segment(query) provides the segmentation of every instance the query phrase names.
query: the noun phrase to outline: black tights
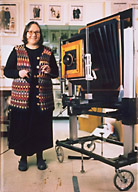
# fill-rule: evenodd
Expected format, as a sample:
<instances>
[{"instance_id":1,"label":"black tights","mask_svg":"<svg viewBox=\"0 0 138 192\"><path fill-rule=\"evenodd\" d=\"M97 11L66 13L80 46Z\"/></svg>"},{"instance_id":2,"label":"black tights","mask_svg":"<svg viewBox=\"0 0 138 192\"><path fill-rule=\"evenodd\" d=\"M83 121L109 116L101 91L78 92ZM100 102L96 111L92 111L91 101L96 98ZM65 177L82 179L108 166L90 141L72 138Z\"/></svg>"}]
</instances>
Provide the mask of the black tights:
<instances>
[{"instance_id":1,"label":"black tights","mask_svg":"<svg viewBox=\"0 0 138 192\"><path fill-rule=\"evenodd\" d=\"M27 157L28 156L24 155L22 156L21 157L22 162L23 161L27 161Z\"/></svg>"},{"instance_id":2,"label":"black tights","mask_svg":"<svg viewBox=\"0 0 138 192\"><path fill-rule=\"evenodd\" d=\"M41 152L36 153L37 160L43 159L43 151L39 151ZM21 160L26 161L27 161L27 157L28 156L24 155L22 157L21 155Z\"/></svg>"},{"instance_id":3,"label":"black tights","mask_svg":"<svg viewBox=\"0 0 138 192\"><path fill-rule=\"evenodd\" d=\"M37 160L43 159L43 151L39 151L41 152L36 153Z\"/></svg>"}]
</instances>

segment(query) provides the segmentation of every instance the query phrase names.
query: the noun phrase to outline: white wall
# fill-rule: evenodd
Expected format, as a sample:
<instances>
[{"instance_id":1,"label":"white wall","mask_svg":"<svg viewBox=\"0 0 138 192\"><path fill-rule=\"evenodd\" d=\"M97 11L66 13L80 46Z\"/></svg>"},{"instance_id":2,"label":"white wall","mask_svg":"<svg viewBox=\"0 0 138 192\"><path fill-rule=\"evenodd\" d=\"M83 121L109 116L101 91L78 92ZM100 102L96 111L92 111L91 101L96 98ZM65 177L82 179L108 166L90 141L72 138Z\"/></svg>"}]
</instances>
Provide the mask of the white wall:
<instances>
[{"instance_id":1,"label":"white wall","mask_svg":"<svg viewBox=\"0 0 138 192\"><path fill-rule=\"evenodd\" d=\"M6 0L6 3L17 3L18 7L17 18L18 16L18 26L17 24L18 34L15 36L4 36L0 37L0 44L1 46L10 45L14 46L17 44L21 44L22 42L22 36L25 24L29 22L30 11L29 9L30 4L37 4L39 3L43 5L43 24L48 25L86 25L94 21L110 15L113 14L112 11L112 3L117 2L121 3L120 2L120 0L70 0L54 0L51 4L51 0L40 0L39 2L36 0ZM50 5L60 5L62 6L62 10L63 16L61 20L62 21L49 21L48 16L49 18L49 12L48 6ZM70 18L70 13L71 15L70 9L71 5L82 5L83 7L83 21L71 21ZM122 0L125 2L129 2L134 3L132 2L137 2L137 0ZM8 51L8 48L7 50L4 51Z\"/></svg>"},{"instance_id":2,"label":"white wall","mask_svg":"<svg viewBox=\"0 0 138 192\"><path fill-rule=\"evenodd\" d=\"M44 15L43 23L46 25L85 25L88 23L106 16L109 12L110 15L111 10L110 6L110 2L107 2L108 8L108 12L107 10L105 1L101 0L96 0L98 1L92 0L84 0L86 1L81 0L77 1L79 0L72 1L74 0L69 0L51 1L53 2L46 0L40 0L39 2L34 0L11 0L7 0L6 3L17 3L18 7L18 13L17 11L18 20L18 24L17 29L18 27L18 34L15 36L3 36L0 38L0 42L1 46L4 45L13 45L20 44L22 39L22 35L24 28L25 24L29 22L29 18L30 12L29 7L31 3L35 4L39 3L43 5L43 17ZM49 16L48 9L49 11L48 6L52 4L55 5L61 5L62 7L63 16L60 22L54 21L49 21L48 18ZM76 22L70 21L70 6L72 5L82 5L83 7L83 21L80 21Z\"/></svg>"},{"instance_id":3,"label":"white wall","mask_svg":"<svg viewBox=\"0 0 138 192\"><path fill-rule=\"evenodd\" d=\"M21 43L22 35L24 28L25 24L29 22L29 18L30 12L29 8L30 4L37 4L39 3L43 5L43 17L44 15L43 23L47 25L86 25L86 24L102 18L111 14L112 7L112 3L115 2L119 2L120 4L120 0L71 0L55 0L51 2L50 0L42 0L38 1L34 0L6 0L6 3L17 3L18 7L18 14L17 12L18 20L18 34L17 36L7 37L9 36L4 36L0 38L0 44L3 45L7 45L11 44L14 45L19 44ZM52 4L53 5L61 5L62 7L63 16L60 22L54 21L50 21L48 20L49 14L48 10L49 11L48 6ZM82 5L83 7L83 21L71 22L70 19L70 6L73 5ZM129 2L134 3L132 2L137 2L137 0L122 0L125 2Z\"/></svg>"}]
</instances>

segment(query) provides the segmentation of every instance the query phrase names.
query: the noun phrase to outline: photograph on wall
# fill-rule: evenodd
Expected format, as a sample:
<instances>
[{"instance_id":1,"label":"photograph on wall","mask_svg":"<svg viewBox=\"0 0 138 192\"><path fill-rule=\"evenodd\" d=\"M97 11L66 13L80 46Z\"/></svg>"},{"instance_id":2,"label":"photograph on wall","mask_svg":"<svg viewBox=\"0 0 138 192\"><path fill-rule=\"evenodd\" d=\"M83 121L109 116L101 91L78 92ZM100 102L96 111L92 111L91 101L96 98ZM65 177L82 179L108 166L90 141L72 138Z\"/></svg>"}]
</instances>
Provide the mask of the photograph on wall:
<instances>
[{"instance_id":1,"label":"photograph on wall","mask_svg":"<svg viewBox=\"0 0 138 192\"><path fill-rule=\"evenodd\" d=\"M69 30L61 30L61 41L65 40L69 38Z\"/></svg>"},{"instance_id":2,"label":"photograph on wall","mask_svg":"<svg viewBox=\"0 0 138 192\"><path fill-rule=\"evenodd\" d=\"M129 7L132 8L138 9L138 3L133 3L129 4Z\"/></svg>"},{"instance_id":3,"label":"photograph on wall","mask_svg":"<svg viewBox=\"0 0 138 192\"><path fill-rule=\"evenodd\" d=\"M5 3L4 4L0 4L0 35L9 35L7 36L12 35L10 36L14 35L17 35L18 33L17 27L18 19L18 11L17 4L13 4Z\"/></svg>"},{"instance_id":4,"label":"photograph on wall","mask_svg":"<svg viewBox=\"0 0 138 192\"><path fill-rule=\"evenodd\" d=\"M78 31L76 30L71 30L70 33L70 37L72 37L78 34Z\"/></svg>"},{"instance_id":5,"label":"photograph on wall","mask_svg":"<svg viewBox=\"0 0 138 192\"><path fill-rule=\"evenodd\" d=\"M60 35L60 31L59 30L55 31L57 30L51 30L50 33L50 42L53 43L58 43L59 41Z\"/></svg>"},{"instance_id":6,"label":"photograph on wall","mask_svg":"<svg viewBox=\"0 0 138 192\"><path fill-rule=\"evenodd\" d=\"M49 5L49 20L52 21L61 21L61 6L59 5Z\"/></svg>"},{"instance_id":7,"label":"photograph on wall","mask_svg":"<svg viewBox=\"0 0 138 192\"><path fill-rule=\"evenodd\" d=\"M71 21L83 21L83 6L77 5L71 5Z\"/></svg>"},{"instance_id":8,"label":"photograph on wall","mask_svg":"<svg viewBox=\"0 0 138 192\"><path fill-rule=\"evenodd\" d=\"M46 30L42 30L43 38L44 42L48 42L48 31Z\"/></svg>"},{"instance_id":9,"label":"photograph on wall","mask_svg":"<svg viewBox=\"0 0 138 192\"><path fill-rule=\"evenodd\" d=\"M129 8L129 4L126 2L118 2L120 3L116 2L113 2L112 5L112 13L114 14L119 12L124 11L124 10Z\"/></svg>"},{"instance_id":10,"label":"photograph on wall","mask_svg":"<svg viewBox=\"0 0 138 192\"><path fill-rule=\"evenodd\" d=\"M43 22L43 5L41 4L29 4L29 10L30 16L30 20L36 21L40 22L39 21Z\"/></svg>"}]
</instances>

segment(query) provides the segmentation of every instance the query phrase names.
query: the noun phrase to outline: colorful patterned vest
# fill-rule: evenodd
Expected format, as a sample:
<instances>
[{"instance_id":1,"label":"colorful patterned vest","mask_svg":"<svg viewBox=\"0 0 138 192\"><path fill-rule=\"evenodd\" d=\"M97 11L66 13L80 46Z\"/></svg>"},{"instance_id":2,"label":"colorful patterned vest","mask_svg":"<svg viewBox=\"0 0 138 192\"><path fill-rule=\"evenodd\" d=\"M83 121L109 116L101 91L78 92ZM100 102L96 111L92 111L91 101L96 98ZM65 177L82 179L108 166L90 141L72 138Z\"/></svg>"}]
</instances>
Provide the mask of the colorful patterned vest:
<instances>
[{"instance_id":1,"label":"colorful patterned vest","mask_svg":"<svg viewBox=\"0 0 138 192\"><path fill-rule=\"evenodd\" d=\"M50 76L45 74L41 72L41 66L47 64L49 64L50 56L51 56L51 52L50 48L46 47L44 47L42 54L39 59L39 72L37 76L38 78L38 85L39 93L38 97L39 99L39 103L36 104L39 105L41 110L54 109L53 90L52 86L52 82ZM26 109L29 108L29 98L30 88L30 84L26 79L18 78L16 79L14 79L12 84L11 101L11 106L15 107L16 108ZM23 44L18 46L16 46L15 49L17 53L17 68L18 70L25 69L31 71L31 68L29 60L28 54Z\"/></svg>"}]
</instances>

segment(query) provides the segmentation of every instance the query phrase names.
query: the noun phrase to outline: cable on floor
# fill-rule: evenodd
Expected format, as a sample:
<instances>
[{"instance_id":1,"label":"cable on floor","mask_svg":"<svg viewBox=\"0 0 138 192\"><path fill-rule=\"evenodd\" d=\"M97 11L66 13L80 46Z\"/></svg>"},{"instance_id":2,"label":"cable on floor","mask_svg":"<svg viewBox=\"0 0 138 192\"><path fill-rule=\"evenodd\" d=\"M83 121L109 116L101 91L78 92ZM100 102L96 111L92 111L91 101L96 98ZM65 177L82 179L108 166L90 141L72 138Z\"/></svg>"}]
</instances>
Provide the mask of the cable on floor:
<instances>
[{"instance_id":1,"label":"cable on floor","mask_svg":"<svg viewBox=\"0 0 138 192\"><path fill-rule=\"evenodd\" d=\"M6 150L1 153L0 154L1 155L2 155L10 150L11 149L8 149Z\"/></svg>"}]
</instances>

